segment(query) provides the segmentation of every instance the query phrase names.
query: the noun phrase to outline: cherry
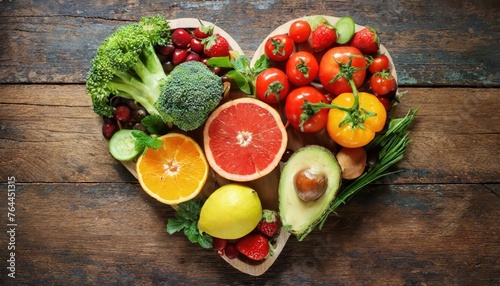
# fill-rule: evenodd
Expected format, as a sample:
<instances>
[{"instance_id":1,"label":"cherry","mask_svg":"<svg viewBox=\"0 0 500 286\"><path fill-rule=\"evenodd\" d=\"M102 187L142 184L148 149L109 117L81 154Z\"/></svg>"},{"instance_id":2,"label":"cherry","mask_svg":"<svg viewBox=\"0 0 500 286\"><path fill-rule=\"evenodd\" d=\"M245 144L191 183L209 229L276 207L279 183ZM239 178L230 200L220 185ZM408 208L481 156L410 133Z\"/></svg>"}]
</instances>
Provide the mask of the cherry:
<instances>
[{"instance_id":1,"label":"cherry","mask_svg":"<svg viewBox=\"0 0 500 286\"><path fill-rule=\"evenodd\" d=\"M201 30L203 29L201 29L198 27L199 28L195 28L193 32L194 36L200 39L202 39L206 38L212 34L209 30L207 33L206 33Z\"/></svg>"},{"instance_id":2,"label":"cherry","mask_svg":"<svg viewBox=\"0 0 500 286\"><path fill-rule=\"evenodd\" d=\"M214 237L213 238L213 246L214 250L216 250L219 255L224 255L225 250L227 245L228 244L226 239L222 239Z\"/></svg>"},{"instance_id":3,"label":"cherry","mask_svg":"<svg viewBox=\"0 0 500 286\"><path fill-rule=\"evenodd\" d=\"M193 52L189 52L189 53L185 60L186 62L189 61L201 61L201 58L197 53Z\"/></svg>"},{"instance_id":4,"label":"cherry","mask_svg":"<svg viewBox=\"0 0 500 286\"><path fill-rule=\"evenodd\" d=\"M204 51L204 44L203 46L202 41L196 38L192 38L190 44L190 46L192 51L197 53L198 54L202 54Z\"/></svg>"},{"instance_id":5,"label":"cherry","mask_svg":"<svg viewBox=\"0 0 500 286\"><path fill-rule=\"evenodd\" d=\"M185 49L187 49L191 41L191 35L185 29L179 28L174 31L171 36L173 44L178 48Z\"/></svg>"},{"instance_id":6,"label":"cherry","mask_svg":"<svg viewBox=\"0 0 500 286\"><path fill-rule=\"evenodd\" d=\"M175 65L177 65L185 61L188 55L188 50L186 49L180 49L176 48L174 51L172 58L172 63Z\"/></svg>"}]
</instances>

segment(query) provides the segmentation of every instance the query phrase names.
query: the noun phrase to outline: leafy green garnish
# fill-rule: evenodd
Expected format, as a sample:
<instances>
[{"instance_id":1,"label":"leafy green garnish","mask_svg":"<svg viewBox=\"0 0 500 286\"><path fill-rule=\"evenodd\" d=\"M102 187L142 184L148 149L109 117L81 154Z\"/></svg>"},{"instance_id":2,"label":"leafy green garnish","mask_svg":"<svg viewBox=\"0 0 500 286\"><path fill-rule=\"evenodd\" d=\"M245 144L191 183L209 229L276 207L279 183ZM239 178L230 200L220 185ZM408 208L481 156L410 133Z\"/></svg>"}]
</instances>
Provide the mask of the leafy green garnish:
<instances>
[{"instance_id":1,"label":"leafy green garnish","mask_svg":"<svg viewBox=\"0 0 500 286\"><path fill-rule=\"evenodd\" d=\"M199 218L200 213L204 202L199 200L189 200L189 201L179 204L178 208L175 214L175 219L169 219L166 226L166 230L169 234L173 234L182 230L189 240L189 241L193 243L197 243L204 248L208 249L212 248L213 242L212 237L199 231L197 225Z\"/></svg>"},{"instance_id":2,"label":"leafy green garnish","mask_svg":"<svg viewBox=\"0 0 500 286\"><path fill-rule=\"evenodd\" d=\"M146 149L144 148L152 148L156 150L162 146L163 142L155 136L153 135L149 135L146 133L140 130L134 130L133 129L132 134L136 140L135 143L135 149L140 152L144 150Z\"/></svg>"},{"instance_id":3,"label":"leafy green garnish","mask_svg":"<svg viewBox=\"0 0 500 286\"><path fill-rule=\"evenodd\" d=\"M141 121L141 122L147 129L151 134L162 135L168 133L169 129L168 127L159 115L155 114L151 114L144 117Z\"/></svg>"},{"instance_id":4,"label":"leafy green garnish","mask_svg":"<svg viewBox=\"0 0 500 286\"><path fill-rule=\"evenodd\" d=\"M229 57L217 57L211 58L206 62L209 66L225 68L230 68L231 70L227 73L227 77L231 79L235 82L239 89L249 95L255 95L255 81L258 74L268 68L272 65L271 61L263 54L255 63L253 67L250 66L250 62L246 56L241 55L234 59L232 59Z\"/></svg>"}]
</instances>

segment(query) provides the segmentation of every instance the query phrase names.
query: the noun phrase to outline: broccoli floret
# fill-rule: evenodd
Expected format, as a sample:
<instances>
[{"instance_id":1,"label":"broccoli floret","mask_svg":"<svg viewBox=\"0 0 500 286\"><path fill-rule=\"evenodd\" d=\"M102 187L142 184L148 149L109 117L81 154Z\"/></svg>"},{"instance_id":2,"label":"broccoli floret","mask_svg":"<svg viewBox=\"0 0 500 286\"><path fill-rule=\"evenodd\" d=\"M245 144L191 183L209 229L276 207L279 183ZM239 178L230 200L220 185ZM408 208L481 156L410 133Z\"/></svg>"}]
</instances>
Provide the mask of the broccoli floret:
<instances>
[{"instance_id":1,"label":"broccoli floret","mask_svg":"<svg viewBox=\"0 0 500 286\"><path fill-rule=\"evenodd\" d=\"M210 114L218 105L223 96L223 85L222 80L201 62L189 61L176 66L168 76L162 91L155 106L160 113L165 115L164 120L169 121L184 131L190 131L202 126Z\"/></svg>"},{"instance_id":2,"label":"broccoli floret","mask_svg":"<svg viewBox=\"0 0 500 286\"><path fill-rule=\"evenodd\" d=\"M170 42L170 27L168 21L161 15L144 17L137 23L125 25L119 28L105 40L98 49L86 79L86 88L92 99L93 109L97 114L112 117L113 109L110 105L110 95L133 99L141 104L150 114L159 114L154 105L161 92L161 88L166 79L166 75L153 47Z\"/></svg>"}]
</instances>

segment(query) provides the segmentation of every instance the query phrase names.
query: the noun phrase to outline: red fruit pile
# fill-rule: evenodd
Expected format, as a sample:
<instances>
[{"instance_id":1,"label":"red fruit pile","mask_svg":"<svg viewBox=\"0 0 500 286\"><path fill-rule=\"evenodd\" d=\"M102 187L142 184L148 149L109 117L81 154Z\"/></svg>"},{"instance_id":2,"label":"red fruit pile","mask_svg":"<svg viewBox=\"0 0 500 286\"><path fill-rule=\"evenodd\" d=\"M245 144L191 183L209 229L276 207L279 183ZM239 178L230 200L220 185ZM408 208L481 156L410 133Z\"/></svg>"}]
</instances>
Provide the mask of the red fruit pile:
<instances>
[{"instance_id":1,"label":"red fruit pile","mask_svg":"<svg viewBox=\"0 0 500 286\"><path fill-rule=\"evenodd\" d=\"M102 134L107 139L111 138L115 132L121 129L135 129L147 132L146 127L140 121L147 115L147 111L141 106L132 100L127 99L118 97L115 97L112 102L114 109L114 118L103 117Z\"/></svg>"},{"instance_id":2,"label":"red fruit pile","mask_svg":"<svg viewBox=\"0 0 500 286\"><path fill-rule=\"evenodd\" d=\"M214 27L201 25L200 27L193 29L178 28L172 31L171 37L172 41L166 45L157 47L160 59L162 62L166 73L171 71L175 66L186 61L200 61L206 63L207 60L212 57L220 57L229 55L230 47L229 42L222 36L220 34L214 33ZM214 70L214 72L218 72L218 70Z\"/></svg>"},{"instance_id":3,"label":"red fruit pile","mask_svg":"<svg viewBox=\"0 0 500 286\"><path fill-rule=\"evenodd\" d=\"M230 241L214 237L213 240L213 247L219 255L225 255L227 258L232 259L236 258L240 255L254 261L260 261L272 254L273 247L272 244L279 234L280 221L277 212L269 210L263 210L262 218L254 231L239 239Z\"/></svg>"}]
</instances>

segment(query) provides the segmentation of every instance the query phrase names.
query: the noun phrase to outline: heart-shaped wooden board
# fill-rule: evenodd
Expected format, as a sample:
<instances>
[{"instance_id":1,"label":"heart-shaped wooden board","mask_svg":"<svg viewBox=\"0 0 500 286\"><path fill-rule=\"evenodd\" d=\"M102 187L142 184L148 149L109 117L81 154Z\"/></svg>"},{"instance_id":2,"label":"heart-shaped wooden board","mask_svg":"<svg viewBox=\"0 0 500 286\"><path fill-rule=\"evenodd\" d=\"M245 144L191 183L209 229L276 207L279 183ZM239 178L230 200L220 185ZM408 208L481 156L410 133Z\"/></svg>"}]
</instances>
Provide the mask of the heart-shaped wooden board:
<instances>
[{"instance_id":1,"label":"heart-shaped wooden board","mask_svg":"<svg viewBox=\"0 0 500 286\"><path fill-rule=\"evenodd\" d=\"M220 256L229 264L240 271L255 276L263 275L274 263L285 246L290 234L282 226L279 235L276 240L273 255L260 262L252 262L238 258L230 259L224 255ZM278 185L281 168L277 168L272 173L258 180L246 183L249 186L256 190L264 208L274 209L277 210L278 206ZM287 34L290 26L297 18L278 27L267 36L260 45L257 50L251 58L252 66L258 58L264 53L264 48L266 40L271 36L281 34ZM192 29L200 26L200 20L193 18L182 18L169 21L171 29L181 28ZM214 33L218 33L227 39L232 49L243 55L243 51L235 40L226 32L212 23L206 21L202 21L203 25L214 26ZM210 180L212 183L202 191L203 196L208 196L216 189L211 186L219 186L228 182L218 176L212 171ZM389 56L391 67L391 74L397 79L395 67L388 51L383 45L380 45L380 53ZM137 179L137 175L135 162L121 162ZM295 150L298 146L306 144L302 141L289 137L289 145L295 145ZM340 19L336 17L324 16L333 25ZM356 31L360 30L364 27L356 24ZM235 98L242 95L236 94ZM202 142L197 142L202 146ZM171 206L175 209L177 206Z\"/></svg>"}]
</instances>

